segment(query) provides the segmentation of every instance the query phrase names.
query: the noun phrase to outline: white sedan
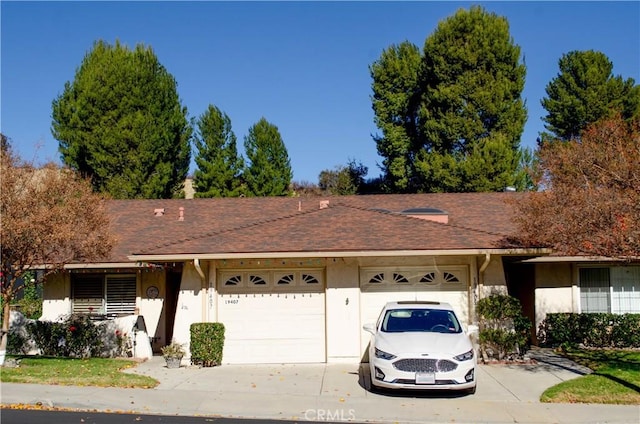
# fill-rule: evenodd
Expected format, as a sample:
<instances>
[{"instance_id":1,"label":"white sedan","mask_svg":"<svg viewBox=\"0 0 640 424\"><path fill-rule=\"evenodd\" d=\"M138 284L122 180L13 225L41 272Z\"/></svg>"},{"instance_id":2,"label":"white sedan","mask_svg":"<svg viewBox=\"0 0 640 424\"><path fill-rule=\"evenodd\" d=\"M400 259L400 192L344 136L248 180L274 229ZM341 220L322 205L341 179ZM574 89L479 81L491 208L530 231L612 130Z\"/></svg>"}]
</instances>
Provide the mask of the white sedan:
<instances>
[{"instance_id":1,"label":"white sedan","mask_svg":"<svg viewBox=\"0 0 640 424\"><path fill-rule=\"evenodd\" d=\"M369 350L369 357L371 373L371 382L374 386L386 388L401 389L459 390L475 394L476 386L475 370L478 363L469 334L464 331L452 307L448 303L417 301L388 302L383 308L376 324L367 324L362 328L372 334Z\"/></svg>"}]
</instances>

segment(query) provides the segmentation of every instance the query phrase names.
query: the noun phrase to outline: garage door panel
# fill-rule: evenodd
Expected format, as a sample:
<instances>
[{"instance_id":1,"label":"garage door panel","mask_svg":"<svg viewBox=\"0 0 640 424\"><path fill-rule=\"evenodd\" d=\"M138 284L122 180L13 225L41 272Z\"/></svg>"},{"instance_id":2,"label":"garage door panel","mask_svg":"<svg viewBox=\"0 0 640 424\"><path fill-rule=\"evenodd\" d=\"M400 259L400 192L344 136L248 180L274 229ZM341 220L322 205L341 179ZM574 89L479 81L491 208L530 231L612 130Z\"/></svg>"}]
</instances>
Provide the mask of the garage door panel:
<instances>
[{"instance_id":1,"label":"garage door panel","mask_svg":"<svg viewBox=\"0 0 640 424\"><path fill-rule=\"evenodd\" d=\"M225 340L222 363L240 364L259 363L312 363L325 362L325 304L324 293L314 291L287 293L276 287L277 293L236 293L219 295L218 308L218 321L225 325ZM242 290L234 286L235 291Z\"/></svg>"},{"instance_id":2,"label":"garage door panel","mask_svg":"<svg viewBox=\"0 0 640 424\"><path fill-rule=\"evenodd\" d=\"M361 312L361 324L375 323L383 306L389 301L433 301L450 303L458 316L463 323L468 322L468 271L466 266L453 266L449 267L431 268L426 267L388 268L361 268L360 278L361 296L360 300ZM370 341L370 334L361 330L361 349L363 353Z\"/></svg>"}]
</instances>

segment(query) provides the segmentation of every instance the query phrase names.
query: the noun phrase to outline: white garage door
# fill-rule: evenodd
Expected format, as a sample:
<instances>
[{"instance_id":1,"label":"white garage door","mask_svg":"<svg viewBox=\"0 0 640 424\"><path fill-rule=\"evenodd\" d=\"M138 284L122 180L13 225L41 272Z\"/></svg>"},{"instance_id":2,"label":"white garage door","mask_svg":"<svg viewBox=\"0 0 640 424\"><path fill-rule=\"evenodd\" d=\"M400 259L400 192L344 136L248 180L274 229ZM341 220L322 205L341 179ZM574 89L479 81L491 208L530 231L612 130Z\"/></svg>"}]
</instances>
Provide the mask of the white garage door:
<instances>
[{"instance_id":1,"label":"white garage door","mask_svg":"<svg viewBox=\"0 0 640 424\"><path fill-rule=\"evenodd\" d=\"M451 304L462 323L467 325L468 317L468 308L469 272L467 266L445 266L439 267L367 268L360 268L360 281L361 297L360 301L361 313L361 324L376 322L380 312L385 303L392 301L415 300L447 302ZM361 331L361 349L364 353L370 339L370 333Z\"/></svg>"},{"instance_id":2,"label":"white garage door","mask_svg":"<svg viewBox=\"0 0 640 424\"><path fill-rule=\"evenodd\" d=\"M322 270L281 270L267 271L263 270L249 271L224 270L220 272L219 281L218 321L225 325L225 338L223 354L223 363L237 364L260 363L312 363L325 362L325 327L324 282Z\"/></svg>"}]
</instances>

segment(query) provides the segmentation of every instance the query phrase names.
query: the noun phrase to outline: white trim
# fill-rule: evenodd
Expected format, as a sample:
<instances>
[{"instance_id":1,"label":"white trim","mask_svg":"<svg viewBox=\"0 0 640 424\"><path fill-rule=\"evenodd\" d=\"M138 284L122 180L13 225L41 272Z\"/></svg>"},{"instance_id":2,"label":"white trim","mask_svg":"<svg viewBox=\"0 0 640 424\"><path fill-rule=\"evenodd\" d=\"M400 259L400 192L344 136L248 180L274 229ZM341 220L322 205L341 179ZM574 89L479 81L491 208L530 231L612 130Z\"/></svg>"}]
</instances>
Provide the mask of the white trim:
<instances>
[{"instance_id":1,"label":"white trim","mask_svg":"<svg viewBox=\"0 0 640 424\"><path fill-rule=\"evenodd\" d=\"M418 256L461 256L495 254L500 255L543 255L550 254L552 250L540 248L526 249L463 249L441 250L409 250L387 251L341 251L337 252L325 251L303 252L256 252L222 253L184 254L136 254L127 256L130 260L139 262L172 261L185 261L197 258L201 260L236 259L307 258L377 257Z\"/></svg>"},{"instance_id":2,"label":"white trim","mask_svg":"<svg viewBox=\"0 0 640 424\"><path fill-rule=\"evenodd\" d=\"M147 268L150 266L147 264L136 262L122 262L120 263L94 263L72 264L65 264L63 268L67 270L86 269L106 269L129 268Z\"/></svg>"},{"instance_id":3,"label":"white trim","mask_svg":"<svg viewBox=\"0 0 640 424\"><path fill-rule=\"evenodd\" d=\"M622 263L628 260L636 261L640 258L617 258L598 256L546 256L542 257L539 257L523 260L522 259L521 263L555 263L578 262L582 263L587 262L613 262Z\"/></svg>"}]
</instances>

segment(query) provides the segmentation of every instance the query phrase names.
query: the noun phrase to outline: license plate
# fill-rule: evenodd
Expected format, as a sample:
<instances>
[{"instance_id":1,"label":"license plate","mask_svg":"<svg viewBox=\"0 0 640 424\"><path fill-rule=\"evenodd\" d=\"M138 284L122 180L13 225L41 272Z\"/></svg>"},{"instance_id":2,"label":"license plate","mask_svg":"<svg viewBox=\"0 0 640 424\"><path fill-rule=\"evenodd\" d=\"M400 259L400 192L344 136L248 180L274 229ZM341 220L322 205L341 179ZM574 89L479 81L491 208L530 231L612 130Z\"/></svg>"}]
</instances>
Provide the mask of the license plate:
<instances>
[{"instance_id":1,"label":"license plate","mask_svg":"<svg viewBox=\"0 0 640 424\"><path fill-rule=\"evenodd\" d=\"M435 384L435 373L416 373L415 380L416 384L421 385L431 385Z\"/></svg>"}]
</instances>

